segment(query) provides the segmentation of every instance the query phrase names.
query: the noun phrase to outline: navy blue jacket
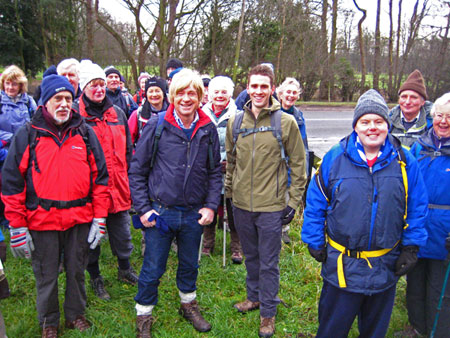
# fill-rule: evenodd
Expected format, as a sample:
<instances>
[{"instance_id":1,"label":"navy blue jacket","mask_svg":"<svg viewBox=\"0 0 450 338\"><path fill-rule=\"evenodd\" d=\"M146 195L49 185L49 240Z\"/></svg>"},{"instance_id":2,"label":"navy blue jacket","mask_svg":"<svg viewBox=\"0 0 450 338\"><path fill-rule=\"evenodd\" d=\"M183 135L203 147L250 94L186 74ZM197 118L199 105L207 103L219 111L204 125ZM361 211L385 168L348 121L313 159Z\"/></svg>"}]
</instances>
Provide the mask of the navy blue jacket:
<instances>
[{"instance_id":1,"label":"navy blue jacket","mask_svg":"<svg viewBox=\"0 0 450 338\"><path fill-rule=\"evenodd\" d=\"M197 208L206 207L216 211L219 205L222 186L222 180L218 134L215 126L203 111L198 110L199 119L190 140L178 125L173 115L174 107L171 103L165 115L163 123L164 127L160 138L153 168L149 168L153 151L154 137L158 122L158 116L153 116L143 129L143 132L137 144L135 154L132 160L129 176L131 193L135 209L141 216L152 209L151 202L156 201L165 206L172 207L176 206ZM208 156L209 141L212 141L213 158L214 168L210 169L210 162Z\"/></svg>"},{"instance_id":2,"label":"navy blue jacket","mask_svg":"<svg viewBox=\"0 0 450 338\"><path fill-rule=\"evenodd\" d=\"M433 143L432 136L434 130L430 129L411 147L411 152L418 160L428 193L429 200L428 213L426 223L426 227L428 234L428 239L425 246L420 248L418 257L425 258L443 260L447 257L448 252L445 248L445 239L450 232L450 141L437 145Z\"/></svg>"},{"instance_id":3,"label":"navy blue jacket","mask_svg":"<svg viewBox=\"0 0 450 338\"><path fill-rule=\"evenodd\" d=\"M130 100L130 102L127 101L126 97L122 94L122 90L119 88L114 91L109 90L111 89L106 88L106 94L108 98L112 101L114 105L119 106L125 113L128 119L130 116L138 107L134 100Z\"/></svg>"},{"instance_id":4,"label":"navy blue jacket","mask_svg":"<svg viewBox=\"0 0 450 338\"><path fill-rule=\"evenodd\" d=\"M400 241L399 245L382 257L370 258L371 269L366 260L354 258L344 255L343 260L345 277L347 284L346 291L368 294L381 292L393 286L399 278L394 275L396 261L399 254L401 245L414 245L421 246L426 243L427 235L424 227L428 202L426 190L417 162L413 156L405 149L408 183L407 218L404 222L405 204L405 192L400 165L398 161L398 149L400 142L389 134L376 162L370 170L366 162L361 159L355 144L357 135L353 132L325 155L320 168L327 194L331 197L329 204L320 189L315 179L311 180L307 194L307 200L301 239L313 249L321 249L325 244L325 223L327 233L331 239L351 250L365 251L392 248ZM327 249L328 257L322 268L322 277L333 285L339 287L337 271L337 260L340 252L328 245Z\"/></svg>"}]
</instances>

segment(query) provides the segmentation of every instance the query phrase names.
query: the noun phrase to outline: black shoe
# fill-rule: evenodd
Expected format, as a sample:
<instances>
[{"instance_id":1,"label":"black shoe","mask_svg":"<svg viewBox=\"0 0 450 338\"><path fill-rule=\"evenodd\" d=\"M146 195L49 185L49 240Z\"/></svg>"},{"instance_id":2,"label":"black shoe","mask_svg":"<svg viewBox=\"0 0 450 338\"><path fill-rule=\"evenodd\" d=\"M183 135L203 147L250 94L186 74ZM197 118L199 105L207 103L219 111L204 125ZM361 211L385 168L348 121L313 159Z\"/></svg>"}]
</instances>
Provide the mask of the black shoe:
<instances>
[{"instance_id":1,"label":"black shoe","mask_svg":"<svg viewBox=\"0 0 450 338\"><path fill-rule=\"evenodd\" d=\"M118 280L132 285L136 285L138 282L138 278L139 278L135 271L131 266L129 269L125 270L118 269Z\"/></svg>"},{"instance_id":2,"label":"black shoe","mask_svg":"<svg viewBox=\"0 0 450 338\"><path fill-rule=\"evenodd\" d=\"M98 276L97 278L93 279L90 280L91 287L92 287L97 297L103 300L110 300L111 298L104 286L104 284L102 276Z\"/></svg>"}]
</instances>

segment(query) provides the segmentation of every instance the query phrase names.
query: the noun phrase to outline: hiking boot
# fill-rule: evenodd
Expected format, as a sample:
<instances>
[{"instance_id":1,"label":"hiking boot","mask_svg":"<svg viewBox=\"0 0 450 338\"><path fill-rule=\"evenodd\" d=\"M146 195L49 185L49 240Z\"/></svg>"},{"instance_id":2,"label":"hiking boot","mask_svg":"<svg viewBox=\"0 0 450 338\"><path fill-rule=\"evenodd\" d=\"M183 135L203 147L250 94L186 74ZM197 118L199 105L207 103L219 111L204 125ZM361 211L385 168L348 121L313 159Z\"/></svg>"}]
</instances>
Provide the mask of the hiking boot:
<instances>
[{"instance_id":1,"label":"hiking boot","mask_svg":"<svg viewBox=\"0 0 450 338\"><path fill-rule=\"evenodd\" d=\"M253 302L248 299L247 299L244 301L236 304L232 306L238 310L238 312L239 312L243 313L258 309L260 306L260 302Z\"/></svg>"},{"instance_id":2,"label":"hiking boot","mask_svg":"<svg viewBox=\"0 0 450 338\"><path fill-rule=\"evenodd\" d=\"M74 321L66 321L65 326L69 329L76 329L80 331L81 332L85 331L91 327L91 325L86 319L83 315L79 315Z\"/></svg>"},{"instance_id":3,"label":"hiking boot","mask_svg":"<svg viewBox=\"0 0 450 338\"><path fill-rule=\"evenodd\" d=\"M291 242L291 240L287 231L283 231L282 233L282 237L281 238L283 242L283 243L288 244L292 243Z\"/></svg>"},{"instance_id":4,"label":"hiking boot","mask_svg":"<svg viewBox=\"0 0 450 338\"><path fill-rule=\"evenodd\" d=\"M110 300L111 298L104 286L104 284L102 276L98 276L97 278L93 279L90 280L90 282L91 286L94 291L95 295L99 298L103 300Z\"/></svg>"},{"instance_id":5,"label":"hiking boot","mask_svg":"<svg viewBox=\"0 0 450 338\"><path fill-rule=\"evenodd\" d=\"M138 276L135 271L131 266L129 269L125 270L118 269L118 280L132 285L136 285L138 282L139 277Z\"/></svg>"},{"instance_id":6,"label":"hiking boot","mask_svg":"<svg viewBox=\"0 0 450 338\"><path fill-rule=\"evenodd\" d=\"M47 326L43 328L42 333L42 338L57 338L58 335L58 331L57 327L51 326Z\"/></svg>"},{"instance_id":7,"label":"hiking boot","mask_svg":"<svg viewBox=\"0 0 450 338\"><path fill-rule=\"evenodd\" d=\"M238 250L237 252L233 252L231 256L231 259L234 264L242 264L243 259L242 255Z\"/></svg>"},{"instance_id":8,"label":"hiking boot","mask_svg":"<svg viewBox=\"0 0 450 338\"><path fill-rule=\"evenodd\" d=\"M139 338L151 338L151 328L153 323L153 319L152 315L138 315L136 318L136 327L137 333L136 337Z\"/></svg>"},{"instance_id":9,"label":"hiking boot","mask_svg":"<svg viewBox=\"0 0 450 338\"><path fill-rule=\"evenodd\" d=\"M407 325L404 330L397 332L394 333L394 337L409 338L416 338L425 337L425 335L420 334L413 326L409 325Z\"/></svg>"},{"instance_id":10,"label":"hiking boot","mask_svg":"<svg viewBox=\"0 0 450 338\"><path fill-rule=\"evenodd\" d=\"M197 301L193 300L192 302L188 303L181 303L181 308L180 306L179 312L184 318L191 322L196 330L200 332L206 332L211 330L211 326L202 316L199 310Z\"/></svg>"},{"instance_id":11,"label":"hiking boot","mask_svg":"<svg viewBox=\"0 0 450 338\"><path fill-rule=\"evenodd\" d=\"M212 253L212 248L203 247L202 251L201 252L202 255L210 257Z\"/></svg>"},{"instance_id":12,"label":"hiking boot","mask_svg":"<svg viewBox=\"0 0 450 338\"><path fill-rule=\"evenodd\" d=\"M276 316L268 318L260 317L260 323L259 334L258 332L259 337L263 337L267 338L268 337L272 337L275 331L275 317Z\"/></svg>"}]
</instances>

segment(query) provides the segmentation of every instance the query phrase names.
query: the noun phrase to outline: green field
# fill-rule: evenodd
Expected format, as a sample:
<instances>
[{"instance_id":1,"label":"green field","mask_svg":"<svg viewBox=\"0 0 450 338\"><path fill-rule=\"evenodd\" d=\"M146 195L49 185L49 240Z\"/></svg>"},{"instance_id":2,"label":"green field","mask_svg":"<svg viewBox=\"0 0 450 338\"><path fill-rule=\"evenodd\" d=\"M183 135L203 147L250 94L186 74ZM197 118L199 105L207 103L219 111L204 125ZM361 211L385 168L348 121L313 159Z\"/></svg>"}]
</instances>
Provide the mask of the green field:
<instances>
[{"instance_id":1,"label":"green field","mask_svg":"<svg viewBox=\"0 0 450 338\"><path fill-rule=\"evenodd\" d=\"M179 298L175 280L177 262L175 253L171 252L166 273L161 280L159 302L153 313L156 319L153 329L154 337L180 338L185 337L227 337L240 338L257 337L259 322L259 312L255 311L244 315L236 312L232 305L236 302L245 299L245 265L232 265L229 257L227 267L222 267L222 233L219 229L216 240L216 250L212 257L202 257L198 281L198 299L205 318L211 322L213 329L208 333L199 333L178 314ZM310 257L306 247L300 240L300 220L296 219L291 226L292 243L288 246L283 244L280 263L281 277L279 295L285 305L280 304L278 308L275 337L296 337L300 333L315 334L318 325L317 318L317 306L321 288L320 264ZM94 295L91 289L87 284L88 302L86 316L94 325L84 334L76 331L61 329L61 337L135 337L135 322L134 297L138 288L117 282L117 263L111 252L107 243L102 243L101 270L112 298L109 302L99 300ZM24 259L15 259L9 251L5 269L12 293L11 297L0 301L1 310L4 317L8 337L41 337L35 307L35 284L30 262ZM392 337L408 323L405 306L405 281L403 277L399 282L396 301L387 337ZM139 271L142 261L140 254L140 231L132 230L135 248L131 260L133 266ZM65 275L60 274L60 304L63 298ZM349 337L358 337L356 322ZM64 324L64 317L62 313L61 328Z\"/></svg>"}]
</instances>

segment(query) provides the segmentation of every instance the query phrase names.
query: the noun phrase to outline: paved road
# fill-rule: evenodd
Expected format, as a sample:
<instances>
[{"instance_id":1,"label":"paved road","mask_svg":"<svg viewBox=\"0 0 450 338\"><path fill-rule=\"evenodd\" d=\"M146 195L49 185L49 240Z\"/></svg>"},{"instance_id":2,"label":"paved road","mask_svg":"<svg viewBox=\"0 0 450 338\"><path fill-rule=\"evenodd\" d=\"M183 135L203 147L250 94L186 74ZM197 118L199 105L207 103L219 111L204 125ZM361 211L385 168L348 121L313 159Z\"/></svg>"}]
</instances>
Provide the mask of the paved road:
<instances>
[{"instance_id":1,"label":"paved road","mask_svg":"<svg viewBox=\"0 0 450 338\"><path fill-rule=\"evenodd\" d=\"M319 157L323 157L324 154L343 137L349 134L352 130L353 110L350 108L322 107L318 108L312 107L305 108L300 106L305 118L309 146Z\"/></svg>"}]
</instances>

